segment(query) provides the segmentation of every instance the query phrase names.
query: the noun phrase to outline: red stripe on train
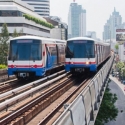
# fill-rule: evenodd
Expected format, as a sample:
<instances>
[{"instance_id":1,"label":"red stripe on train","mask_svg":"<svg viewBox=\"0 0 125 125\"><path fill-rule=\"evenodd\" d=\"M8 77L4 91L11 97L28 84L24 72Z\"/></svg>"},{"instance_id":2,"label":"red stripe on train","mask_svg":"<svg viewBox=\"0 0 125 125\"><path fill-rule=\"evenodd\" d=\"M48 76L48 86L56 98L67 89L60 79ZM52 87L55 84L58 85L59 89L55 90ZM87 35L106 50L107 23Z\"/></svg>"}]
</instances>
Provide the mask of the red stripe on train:
<instances>
[{"instance_id":1,"label":"red stripe on train","mask_svg":"<svg viewBox=\"0 0 125 125\"><path fill-rule=\"evenodd\" d=\"M65 62L65 64L86 64L88 62ZM89 62L89 64L96 64L96 62Z\"/></svg>"},{"instance_id":2,"label":"red stripe on train","mask_svg":"<svg viewBox=\"0 0 125 125\"><path fill-rule=\"evenodd\" d=\"M42 65L8 65L9 68L39 68L43 67L43 63Z\"/></svg>"}]
</instances>

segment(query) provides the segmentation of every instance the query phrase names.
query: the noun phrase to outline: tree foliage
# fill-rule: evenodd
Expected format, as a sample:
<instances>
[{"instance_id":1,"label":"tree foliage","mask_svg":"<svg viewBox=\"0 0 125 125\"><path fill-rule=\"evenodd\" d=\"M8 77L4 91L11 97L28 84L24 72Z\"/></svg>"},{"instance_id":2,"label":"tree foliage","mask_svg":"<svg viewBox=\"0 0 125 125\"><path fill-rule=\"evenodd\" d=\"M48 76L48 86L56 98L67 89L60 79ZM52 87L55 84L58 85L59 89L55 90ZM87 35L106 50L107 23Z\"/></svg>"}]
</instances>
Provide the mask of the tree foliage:
<instances>
[{"instance_id":1,"label":"tree foliage","mask_svg":"<svg viewBox=\"0 0 125 125\"><path fill-rule=\"evenodd\" d=\"M0 69L6 69L8 67L5 65L0 64Z\"/></svg>"},{"instance_id":2,"label":"tree foliage","mask_svg":"<svg viewBox=\"0 0 125 125\"><path fill-rule=\"evenodd\" d=\"M124 63L122 62L118 62L117 65L118 68L120 68L124 67Z\"/></svg>"},{"instance_id":3,"label":"tree foliage","mask_svg":"<svg viewBox=\"0 0 125 125\"><path fill-rule=\"evenodd\" d=\"M106 88L105 93L101 104L99 112L97 118L95 122L95 125L104 125L104 123L106 123L111 120L115 120L118 114L118 110L115 106L114 103L116 102L117 98L116 94L114 94L110 93L110 90L107 86L107 90Z\"/></svg>"},{"instance_id":4,"label":"tree foliage","mask_svg":"<svg viewBox=\"0 0 125 125\"><path fill-rule=\"evenodd\" d=\"M23 27L19 32L19 36L22 36L23 34Z\"/></svg>"},{"instance_id":5,"label":"tree foliage","mask_svg":"<svg viewBox=\"0 0 125 125\"><path fill-rule=\"evenodd\" d=\"M122 62L118 62L116 65L117 70L119 71L120 77L125 77L125 64Z\"/></svg>"},{"instance_id":6,"label":"tree foliage","mask_svg":"<svg viewBox=\"0 0 125 125\"><path fill-rule=\"evenodd\" d=\"M15 28L12 36L12 37L16 37L24 35L23 34L23 30L22 28L19 32L19 34Z\"/></svg>"},{"instance_id":7,"label":"tree foliage","mask_svg":"<svg viewBox=\"0 0 125 125\"><path fill-rule=\"evenodd\" d=\"M7 27L8 26L4 23L2 26L0 37L0 64L5 64L6 66L7 62L8 48L8 47L9 33Z\"/></svg>"},{"instance_id":8,"label":"tree foliage","mask_svg":"<svg viewBox=\"0 0 125 125\"><path fill-rule=\"evenodd\" d=\"M54 26L53 25L49 23L39 19L27 14L22 15L27 19L30 20L34 21L36 23L49 28L54 28Z\"/></svg>"},{"instance_id":9,"label":"tree foliage","mask_svg":"<svg viewBox=\"0 0 125 125\"><path fill-rule=\"evenodd\" d=\"M119 45L117 43L115 46L116 51L117 50L119 49Z\"/></svg>"},{"instance_id":10,"label":"tree foliage","mask_svg":"<svg viewBox=\"0 0 125 125\"><path fill-rule=\"evenodd\" d=\"M18 37L20 35L18 34L16 29L14 29L14 33L13 33L12 37Z\"/></svg>"},{"instance_id":11,"label":"tree foliage","mask_svg":"<svg viewBox=\"0 0 125 125\"><path fill-rule=\"evenodd\" d=\"M116 65L117 68L120 72L121 70L121 69L125 67L124 63L122 62L118 62Z\"/></svg>"}]
</instances>

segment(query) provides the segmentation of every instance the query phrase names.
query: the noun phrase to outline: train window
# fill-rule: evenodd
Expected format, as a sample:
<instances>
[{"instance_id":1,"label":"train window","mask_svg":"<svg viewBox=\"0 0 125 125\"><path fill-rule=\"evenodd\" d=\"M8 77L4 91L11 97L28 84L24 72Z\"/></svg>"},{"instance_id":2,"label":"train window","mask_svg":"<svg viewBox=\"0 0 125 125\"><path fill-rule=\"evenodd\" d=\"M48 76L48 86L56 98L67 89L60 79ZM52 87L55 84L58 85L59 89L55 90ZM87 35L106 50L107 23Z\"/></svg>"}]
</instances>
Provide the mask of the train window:
<instances>
[{"instance_id":1,"label":"train window","mask_svg":"<svg viewBox=\"0 0 125 125\"><path fill-rule=\"evenodd\" d=\"M65 51L65 49L63 45L58 45L59 54L64 55Z\"/></svg>"},{"instance_id":2,"label":"train window","mask_svg":"<svg viewBox=\"0 0 125 125\"><path fill-rule=\"evenodd\" d=\"M66 58L73 58L74 56L74 52L73 54L74 49L73 51L74 48L74 45L72 41L68 41L67 43L66 50Z\"/></svg>"},{"instance_id":3,"label":"train window","mask_svg":"<svg viewBox=\"0 0 125 125\"><path fill-rule=\"evenodd\" d=\"M66 58L94 58L95 54L94 41L87 40L83 41L85 40L78 40L76 41L69 41L67 42L66 53Z\"/></svg>"},{"instance_id":4,"label":"train window","mask_svg":"<svg viewBox=\"0 0 125 125\"><path fill-rule=\"evenodd\" d=\"M56 46L52 46L54 47L49 47L49 50L52 56L57 56L57 51Z\"/></svg>"},{"instance_id":5,"label":"train window","mask_svg":"<svg viewBox=\"0 0 125 125\"><path fill-rule=\"evenodd\" d=\"M86 53L89 58L93 58L94 56L94 44L88 43L86 46Z\"/></svg>"},{"instance_id":6,"label":"train window","mask_svg":"<svg viewBox=\"0 0 125 125\"><path fill-rule=\"evenodd\" d=\"M97 52L99 55L99 45L97 45Z\"/></svg>"},{"instance_id":7,"label":"train window","mask_svg":"<svg viewBox=\"0 0 125 125\"><path fill-rule=\"evenodd\" d=\"M17 57L17 60L29 60L30 58L30 46L27 44L20 44L19 46L18 44L17 55L16 53Z\"/></svg>"},{"instance_id":8,"label":"train window","mask_svg":"<svg viewBox=\"0 0 125 125\"><path fill-rule=\"evenodd\" d=\"M12 60L41 60L42 56L41 58L41 44L39 40L33 40L33 42L27 42L25 41L29 41L31 40L26 40L19 42L19 40L13 40L11 41L10 42L10 48L9 59Z\"/></svg>"},{"instance_id":9,"label":"train window","mask_svg":"<svg viewBox=\"0 0 125 125\"><path fill-rule=\"evenodd\" d=\"M14 41L14 44L11 45L10 52L12 54L9 54L9 59L12 59L12 57L14 61L16 58L17 49L17 45ZM12 48L13 48L13 49L12 50Z\"/></svg>"},{"instance_id":10,"label":"train window","mask_svg":"<svg viewBox=\"0 0 125 125\"><path fill-rule=\"evenodd\" d=\"M39 48L41 48L39 44L35 44L31 45L31 55L30 59L33 60L41 60L41 49Z\"/></svg>"}]
</instances>

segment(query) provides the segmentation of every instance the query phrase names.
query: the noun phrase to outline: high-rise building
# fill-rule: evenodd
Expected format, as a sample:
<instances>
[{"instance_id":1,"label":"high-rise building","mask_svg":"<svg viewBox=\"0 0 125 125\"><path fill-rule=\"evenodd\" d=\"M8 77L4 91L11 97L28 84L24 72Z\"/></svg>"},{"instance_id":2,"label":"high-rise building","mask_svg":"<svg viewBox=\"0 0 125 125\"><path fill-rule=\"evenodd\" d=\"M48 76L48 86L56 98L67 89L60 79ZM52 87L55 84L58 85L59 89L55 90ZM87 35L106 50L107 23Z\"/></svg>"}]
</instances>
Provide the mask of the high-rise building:
<instances>
[{"instance_id":1,"label":"high-rise building","mask_svg":"<svg viewBox=\"0 0 125 125\"><path fill-rule=\"evenodd\" d=\"M86 34L86 10L82 9L82 6L77 4L78 3L73 2L75 3L71 3L70 5L68 17L68 38L76 37L85 36Z\"/></svg>"},{"instance_id":2,"label":"high-rise building","mask_svg":"<svg viewBox=\"0 0 125 125\"><path fill-rule=\"evenodd\" d=\"M19 33L21 30L21 35L29 35L36 36L47 37L51 37L50 33L51 27L49 27L46 25L41 24L36 22L35 20L39 20L40 21L45 23L43 24L48 24L48 22L41 16L34 12L34 11L33 7L24 2L20 0L0 0L0 35L2 30L1 30L3 26L2 26L5 22L7 25L7 26L10 37L12 37L15 30ZM32 19L29 17L32 16ZM31 20L28 19L30 18Z\"/></svg>"},{"instance_id":3,"label":"high-rise building","mask_svg":"<svg viewBox=\"0 0 125 125\"><path fill-rule=\"evenodd\" d=\"M112 12L112 16L111 14L109 20L107 20L107 22L104 26L103 38L104 40L111 39L115 39L116 37L116 28L120 25L122 24L122 18L120 14L119 13L118 11L117 13L114 7L114 12Z\"/></svg>"},{"instance_id":4,"label":"high-rise building","mask_svg":"<svg viewBox=\"0 0 125 125\"><path fill-rule=\"evenodd\" d=\"M34 7L34 12L35 12L40 15L46 17L50 15L50 0L21 0L23 1L30 5Z\"/></svg>"},{"instance_id":5,"label":"high-rise building","mask_svg":"<svg viewBox=\"0 0 125 125\"><path fill-rule=\"evenodd\" d=\"M110 27L110 21L108 19L107 22L104 26L103 39L104 40L110 39L111 38L110 35L111 35L110 32L111 34Z\"/></svg>"},{"instance_id":6,"label":"high-rise building","mask_svg":"<svg viewBox=\"0 0 125 125\"><path fill-rule=\"evenodd\" d=\"M51 16L47 17L44 17L47 21L48 22L50 23L55 27L51 29L50 32L51 38L59 39L66 40L67 40L67 31L68 27L66 23L62 22L60 18L56 16Z\"/></svg>"},{"instance_id":7,"label":"high-rise building","mask_svg":"<svg viewBox=\"0 0 125 125\"><path fill-rule=\"evenodd\" d=\"M86 36L93 39L97 39L96 36L96 32L94 31L87 31L87 32Z\"/></svg>"}]
</instances>

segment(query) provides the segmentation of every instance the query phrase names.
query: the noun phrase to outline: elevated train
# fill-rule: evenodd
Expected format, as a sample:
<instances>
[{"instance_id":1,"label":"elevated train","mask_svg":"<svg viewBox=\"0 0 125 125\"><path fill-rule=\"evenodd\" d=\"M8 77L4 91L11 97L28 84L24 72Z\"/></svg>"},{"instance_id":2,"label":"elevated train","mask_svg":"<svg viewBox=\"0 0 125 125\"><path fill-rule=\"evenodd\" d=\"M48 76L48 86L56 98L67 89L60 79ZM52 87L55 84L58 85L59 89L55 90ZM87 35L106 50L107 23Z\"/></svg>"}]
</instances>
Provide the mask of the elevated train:
<instances>
[{"instance_id":1,"label":"elevated train","mask_svg":"<svg viewBox=\"0 0 125 125\"><path fill-rule=\"evenodd\" d=\"M109 57L110 57L110 44L102 42L99 41L99 42L93 39L86 37L75 37L77 38L72 38L68 40L67 41L66 48L65 65L65 70L67 71L71 71L73 73L92 72L96 72L97 71L97 67Z\"/></svg>"},{"instance_id":2,"label":"elevated train","mask_svg":"<svg viewBox=\"0 0 125 125\"><path fill-rule=\"evenodd\" d=\"M50 70L55 67L60 65L64 65L65 61L65 49L66 41L62 40L53 39L49 38L43 38L35 36L20 36L22 37L17 37L11 40L10 41L9 53L8 60L8 75L16 75L18 79L19 78L36 77L42 76L46 74L46 71Z\"/></svg>"}]
</instances>

